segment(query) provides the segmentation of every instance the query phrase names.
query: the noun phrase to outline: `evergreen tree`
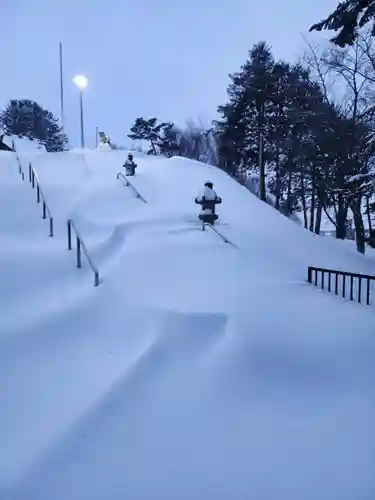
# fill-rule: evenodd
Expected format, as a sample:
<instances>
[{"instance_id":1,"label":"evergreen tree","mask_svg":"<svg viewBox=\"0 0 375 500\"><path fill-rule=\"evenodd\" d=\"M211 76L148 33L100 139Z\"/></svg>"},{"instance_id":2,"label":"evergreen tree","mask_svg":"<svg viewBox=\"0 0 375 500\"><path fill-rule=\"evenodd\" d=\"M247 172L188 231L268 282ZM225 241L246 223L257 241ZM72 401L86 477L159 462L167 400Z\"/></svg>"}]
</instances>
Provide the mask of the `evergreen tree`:
<instances>
[{"instance_id":1,"label":"evergreen tree","mask_svg":"<svg viewBox=\"0 0 375 500\"><path fill-rule=\"evenodd\" d=\"M265 201L265 155L263 138L267 133L267 116L272 86L271 74L275 63L270 49L265 42L260 42L250 51L249 58L241 68L240 72L229 75L232 81L228 88L229 103L224 106L219 106L218 110L223 116L223 121L215 122L221 143L220 150L221 154L225 153L227 157L224 162L226 170L233 171L242 163L249 164L258 164L260 179L260 197Z\"/></svg>"},{"instance_id":2,"label":"evergreen tree","mask_svg":"<svg viewBox=\"0 0 375 500\"><path fill-rule=\"evenodd\" d=\"M164 155L169 157L175 155L179 155L180 151L180 145L179 147L180 138L180 134L178 130L173 123L167 123L163 128L161 132L157 143L160 153Z\"/></svg>"},{"instance_id":3,"label":"evergreen tree","mask_svg":"<svg viewBox=\"0 0 375 500\"><path fill-rule=\"evenodd\" d=\"M341 48L353 44L358 35L358 30L375 18L375 0L345 0L340 2L335 11L322 21L313 25L309 31L320 31L324 29L339 31L337 35L330 40ZM375 36L375 24L372 25L372 35Z\"/></svg>"},{"instance_id":4,"label":"evergreen tree","mask_svg":"<svg viewBox=\"0 0 375 500\"><path fill-rule=\"evenodd\" d=\"M27 138L30 140L36 140L49 151L62 151L66 149L67 143L67 138L58 123L58 121L51 112L42 108L38 103L30 100L11 100L5 109L0 113L0 122L5 134L9 136L14 135Z\"/></svg>"},{"instance_id":5,"label":"evergreen tree","mask_svg":"<svg viewBox=\"0 0 375 500\"><path fill-rule=\"evenodd\" d=\"M158 144L161 142L163 129L169 126L170 124L166 122L157 123L157 118L154 117L147 119L140 117L136 119L134 124L131 128L128 137L133 140L144 140L150 142L150 149L147 153L155 155L158 153L157 148Z\"/></svg>"}]
</instances>

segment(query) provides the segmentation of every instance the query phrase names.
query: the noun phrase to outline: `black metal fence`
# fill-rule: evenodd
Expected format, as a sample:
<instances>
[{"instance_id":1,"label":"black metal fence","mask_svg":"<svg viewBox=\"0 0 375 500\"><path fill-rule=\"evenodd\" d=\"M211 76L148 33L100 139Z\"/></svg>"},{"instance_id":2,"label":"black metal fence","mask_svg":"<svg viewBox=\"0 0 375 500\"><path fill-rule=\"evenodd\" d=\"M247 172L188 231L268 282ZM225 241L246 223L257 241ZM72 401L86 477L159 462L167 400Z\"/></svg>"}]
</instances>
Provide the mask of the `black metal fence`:
<instances>
[{"instance_id":1,"label":"black metal fence","mask_svg":"<svg viewBox=\"0 0 375 500\"><path fill-rule=\"evenodd\" d=\"M334 293L344 298L361 303L365 302L367 306L370 305L371 293L371 283L375 281L375 276L360 274L310 266L308 268L308 282L315 285Z\"/></svg>"}]
</instances>

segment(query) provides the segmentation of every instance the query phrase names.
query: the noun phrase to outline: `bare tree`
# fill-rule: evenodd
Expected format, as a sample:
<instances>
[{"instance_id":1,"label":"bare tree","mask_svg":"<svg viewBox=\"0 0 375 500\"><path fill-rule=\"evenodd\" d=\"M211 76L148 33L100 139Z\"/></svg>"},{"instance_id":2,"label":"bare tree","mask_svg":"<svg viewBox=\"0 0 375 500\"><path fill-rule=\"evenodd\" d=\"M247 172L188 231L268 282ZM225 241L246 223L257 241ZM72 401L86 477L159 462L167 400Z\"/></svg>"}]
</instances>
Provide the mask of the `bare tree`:
<instances>
[{"instance_id":1,"label":"bare tree","mask_svg":"<svg viewBox=\"0 0 375 500\"><path fill-rule=\"evenodd\" d=\"M339 119L334 125L337 145L334 171L331 169L321 181L320 196L322 204L327 214L335 225L338 237L345 237L348 209L352 210L356 234L357 247L360 252L364 252L365 246L365 239L362 209L363 198L369 189L368 179L370 172L369 166L372 154L367 146L366 136L371 126L371 111L374 106L375 58L373 48L373 40L370 33L366 32L359 35L355 40L353 46L342 49L334 45L324 49L314 48L310 44L304 60L319 82L323 91L324 96L328 104L335 108ZM334 213L334 218L327 213L327 206L333 207Z\"/></svg>"}]
</instances>

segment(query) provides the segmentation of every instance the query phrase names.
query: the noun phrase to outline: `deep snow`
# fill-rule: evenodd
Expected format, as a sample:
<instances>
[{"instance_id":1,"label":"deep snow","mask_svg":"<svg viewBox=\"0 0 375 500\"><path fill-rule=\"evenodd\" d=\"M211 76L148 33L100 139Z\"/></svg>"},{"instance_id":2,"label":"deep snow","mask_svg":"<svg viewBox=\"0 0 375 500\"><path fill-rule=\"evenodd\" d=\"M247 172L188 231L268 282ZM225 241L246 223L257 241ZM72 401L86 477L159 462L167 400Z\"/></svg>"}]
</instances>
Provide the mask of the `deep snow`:
<instances>
[{"instance_id":1,"label":"deep snow","mask_svg":"<svg viewBox=\"0 0 375 500\"><path fill-rule=\"evenodd\" d=\"M15 500L149 499L260 500L332 500L374 500L375 437L372 430L375 413L375 309L345 301L306 284L308 264L374 274L374 262L329 239L310 234L257 199L249 191L213 167L182 158L164 159L137 155L137 175L131 181L148 203L144 203L116 177L126 156L125 152L78 150L67 153L19 155L26 172L29 159L36 170L55 221L56 236L51 239L30 185L20 180L13 153L0 155L0 330L0 498ZM200 230L194 198L206 180L212 180L224 203L219 207L220 223L218 227L235 245L225 244L215 233ZM92 274L85 261L82 271L76 269L74 252L67 251L66 220L74 219L101 274L102 284L94 289Z\"/></svg>"}]
</instances>

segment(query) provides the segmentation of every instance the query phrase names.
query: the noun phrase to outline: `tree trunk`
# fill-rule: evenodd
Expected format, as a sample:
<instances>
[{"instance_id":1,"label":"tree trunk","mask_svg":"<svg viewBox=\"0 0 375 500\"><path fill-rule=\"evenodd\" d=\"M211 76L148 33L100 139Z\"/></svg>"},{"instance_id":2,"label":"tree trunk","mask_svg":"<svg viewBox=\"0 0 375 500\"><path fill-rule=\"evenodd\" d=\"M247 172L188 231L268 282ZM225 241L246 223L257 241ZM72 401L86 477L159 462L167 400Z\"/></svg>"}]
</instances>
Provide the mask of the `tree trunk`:
<instances>
[{"instance_id":1,"label":"tree trunk","mask_svg":"<svg viewBox=\"0 0 375 500\"><path fill-rule=\"evenodd\" d=\"M370 197L366 196L366 208L368 223L368 240L367 238L368 243L371 247L375 248L375 232L372 227L372 223L370 205Z\"/></svg>"},{"instance_id":2,"label":"tree trunk","mask_svg":"<svg viewBox=\"0 0 375 500\"><path fill-rule=\"evenodd\" d=\"M303 210L304 222L304 226L306 230L308 227L308 219L307 212L306 199L305 182L304 175L305 174L301 173L301 197Z\"/></svg>"},{"instance_id":3,"label":"tree trunk","mask_svg":"<svg viewBox=\"0 0 375 500\"><path fill-rule=\"evenodd\" d=\"M291 195L292 189L292 174L290 171L288 174L287 197L286 202L286 215L290 215L292 211Z\"/></svg>"},{"instance_id":4,"label":"tree trunk","mask_svg":"<svg viewBox=\"0 0 375 500\"><path fill-rule=\"evenodd\" d=\"M365 233L364 228L363 217L361 211L361 196L352 201L351 205L351 209L353 213L354 221L355 228L356 238L357 251L363 254L365 253Z\"/></svg>"},{"instance_id":5,"label":"tree trunk","mask_svg":"<svg viewBox=\"0 0 375 500\"><path fill-rule=\"evenodd\" d=\"M258 160L259 164L259 197L262 201L266 202L266 189L265 176L264 153L264 141L263 132L261 128L260 132L259 141L259 156Z\"/></svg>"},{"instance_id":6,"label":"tree trunk","mask_svg":"<svg viewBox=\"0 0 375 500\"><path fill-rule=\"evenodd\" d=\"M266 186L265 175L264 152L264 132L263 128L264 122L264 103L263 101L260 108L259 125L259 147L258 156L259 178L259 197L262 201L266 202Z\"/></svg>"},{"instance_id":7,"label":"tree trunk","mask_svg":"<svg viewBox=\"0 0 375 500\"><path fill-rule=\"evenodd\" d=\"M150 140L151 145L153 152L154 155L157 155L155 144L153 140Z\"/></svg>"},{"instance_id":8,"label":"tree trunk","mask_svg":"<svg viewBox=\"0 0 375 500\"><path fill-rule=\"evenodd\" d=\"M314 230L315 208L316 194L315 183L313 178L312 187L311 199L310 210L310 222L309 229L312 233Z\"/></svg>"},{"instance_id":9,"label":"tree trunk","mask_svg":"<svg viewBox=\"0 0 375 500\"><path fill-rule=\"evenodd\" d=\"M275 168L276 175L275 188L275 207L278 211L280 209L281 191L281 182L280 161L280 153L279 142L277 139L276 146Z\"/></svg>"},{"instance_id":10,"label":"tree trunk","mask_svg":"<svg viewBox=\"0 0 375 500\"><path fill-rule=\"evenodd\" d=\"M321 224L322 219L323 205L319 199L318 200L317 210L316 214L315 223L315 228L314 232L317 234L320 234Z\"/></svg>"},{"instance_id":11,"label":"tree trunk","mask_svg":"<svg viewBox=\"0 0 375 500\"><path fill-rule=\"evenodd\" d=\"M337 210L336 225L336 238L344 240L346 237L346 224L348 208L347 204L341 195L339 195Z\"/></svg>"}]
</instances>

